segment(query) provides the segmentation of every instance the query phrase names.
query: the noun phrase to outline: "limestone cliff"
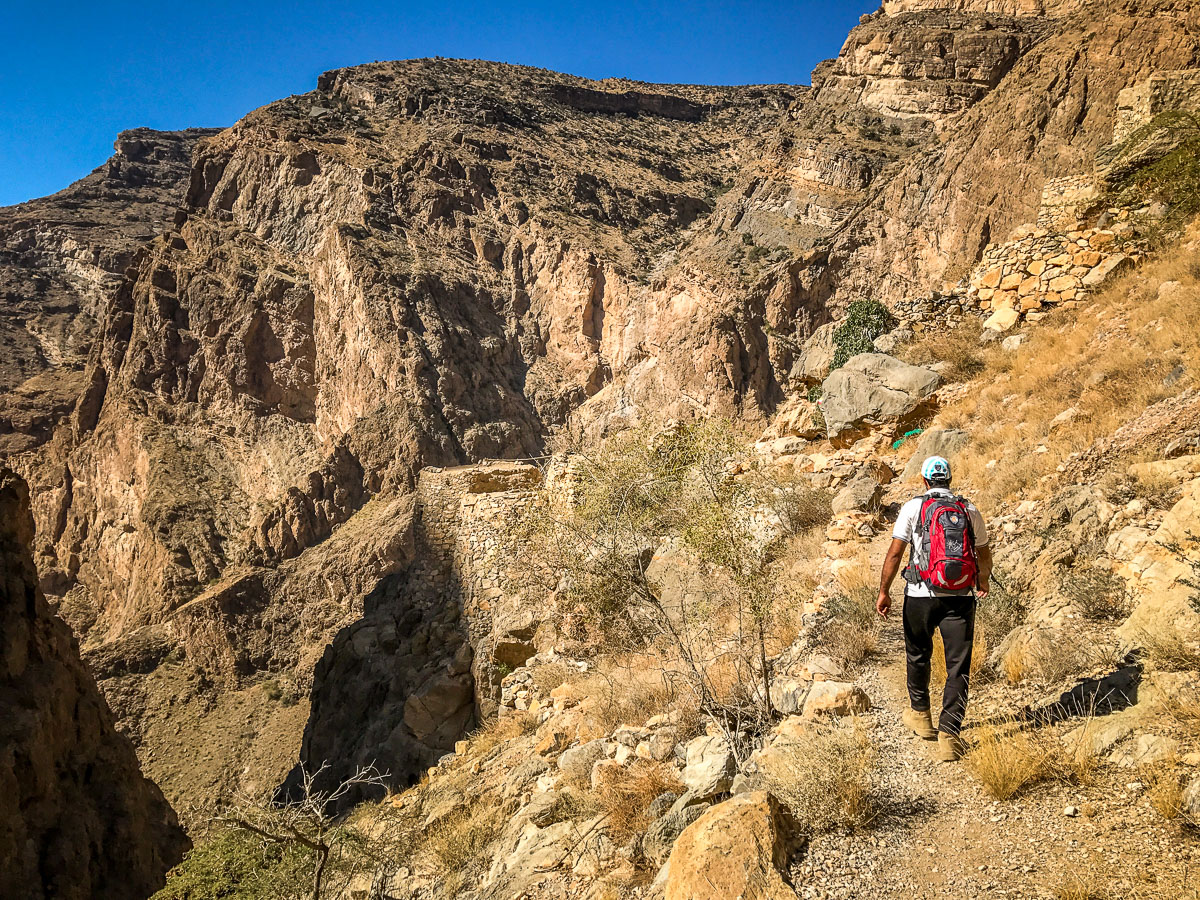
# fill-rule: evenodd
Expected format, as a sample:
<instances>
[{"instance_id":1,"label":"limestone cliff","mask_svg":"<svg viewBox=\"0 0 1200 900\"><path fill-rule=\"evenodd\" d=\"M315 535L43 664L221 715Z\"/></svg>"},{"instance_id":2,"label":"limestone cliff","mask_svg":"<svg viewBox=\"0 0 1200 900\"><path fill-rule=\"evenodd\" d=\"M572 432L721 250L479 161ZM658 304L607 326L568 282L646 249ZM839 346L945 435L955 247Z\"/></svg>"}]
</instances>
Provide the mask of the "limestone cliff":
<instances>
[{"instance_id":1,"label":"limestone cliff","mask_svg":"<svg viewBox=\"0 0 1200 900\"><path fill-rule=\"evenodd\" d=\"M0 717L0 895L7 897L94 900L101 898L140 900L162 885L166 870L180 859L188 844L172 810L155 785L142 776L132 746L114 730L111 714L80 659L77 646L67 626L49 610L39 588L29 549L34 530L26 485L9 470L0 470L0 689L5 714Z\"/></svg>"}]
</instances>

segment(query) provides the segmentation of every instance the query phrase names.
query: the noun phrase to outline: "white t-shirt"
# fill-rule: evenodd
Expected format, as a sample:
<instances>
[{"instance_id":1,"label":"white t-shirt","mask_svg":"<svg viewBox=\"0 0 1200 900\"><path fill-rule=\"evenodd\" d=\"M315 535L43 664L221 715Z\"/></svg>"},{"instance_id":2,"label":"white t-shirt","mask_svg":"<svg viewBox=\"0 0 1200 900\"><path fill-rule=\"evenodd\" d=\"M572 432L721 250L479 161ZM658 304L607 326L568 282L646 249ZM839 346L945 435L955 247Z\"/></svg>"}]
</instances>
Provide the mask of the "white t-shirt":
<instances>
[{"instance_id":1,"label":"white t-shirt","mask_svg":"<svg viewBox=\"0 0 1200 900\"><path fill-rule=\"evenodd\" d=\"M913 544L913 538L924 499L930 495L950 497L955 496L951 490L939 488L932 488L927 492L908 501L902 506L893 530L893 538L907 542L913 550L911 564L923 569L924 560L920 556L921 547ZM980 512L969 500L965 504L972 525L975 547L980 548L988 545L988 535L985 522ZM939 591L932 589L922 582L913 584L906 581L905 586L906 593L912 596L926 597L931 596L954 596L964 592Z\"/></svg>"}]
</instances>

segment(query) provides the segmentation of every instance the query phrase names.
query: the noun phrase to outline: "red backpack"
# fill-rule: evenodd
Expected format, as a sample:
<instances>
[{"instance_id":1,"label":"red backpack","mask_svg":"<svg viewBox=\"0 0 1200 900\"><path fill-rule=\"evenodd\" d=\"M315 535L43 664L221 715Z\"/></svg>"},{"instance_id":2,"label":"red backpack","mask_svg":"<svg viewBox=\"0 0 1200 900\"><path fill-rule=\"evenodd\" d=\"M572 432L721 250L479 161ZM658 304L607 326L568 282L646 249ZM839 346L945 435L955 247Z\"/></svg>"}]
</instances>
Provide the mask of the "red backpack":
<instances>
[{"instance_id":1,"label":"red backpack","mask_svg":"<svg viewBox=\"0 0 1200 900\"><path fill-rule=\"evenodd\" d=\"M978 570L973 531L965 499L960 496L925 495L915 529L912 554L904 575L910 583L923 583L936 590L961 592L973 589L976 585ZM921 551L918 555L926 561L926 568L916 569L911 562L919 541Z\"/></svg>"}]
</instances>

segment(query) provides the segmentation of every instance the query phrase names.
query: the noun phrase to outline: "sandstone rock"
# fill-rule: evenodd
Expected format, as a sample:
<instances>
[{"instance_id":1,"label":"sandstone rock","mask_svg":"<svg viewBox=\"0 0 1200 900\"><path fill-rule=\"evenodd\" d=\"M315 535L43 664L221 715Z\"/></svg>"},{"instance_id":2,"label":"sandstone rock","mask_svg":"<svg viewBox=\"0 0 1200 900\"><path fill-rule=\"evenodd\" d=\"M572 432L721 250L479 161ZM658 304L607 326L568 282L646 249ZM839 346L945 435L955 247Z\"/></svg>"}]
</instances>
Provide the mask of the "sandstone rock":
<instances>
[{"instance_id":1,"label":"sandstone rock","mask_svg":"<svg viewBox=\"0 0 1200 900\"><path fill-rule=\"evenodd\" d=\"M854 357L828 377L823 384L823 410L826 421L826 432L832 438L861 425L903 418L918 409L941 385L941 377L927 369L909 365L886 355L870 353Z\"/></svg>"},{"instance_id":2,"label":"sandstone rock","mask_svg":"<svg viewBox=\"0 0 1200 900\"><path fill-rule=\"evenodd\" d=\"M711 808L685 829L675 843L667 864L664 900L731 900L738 897L766 900L794 900L795 894L780 874L791 853L794 830L778 801L767 792L757 791L740 795Z\"/></svg>"},{"instance_id":3,"label":"sandstone rock","mask_svg":"<svg viewBox=\"0 0 1200 900\"><path fill-rule=\"evenodd\" d=\"M996 309L984 322L983 329L995 332L1005 332L1012 328L1017 322L1020 316L1019 312L1011 307L1002 307Z\"/></svg>"},{"instance_id":4,"label":"sandstone rock","mask_svg":"<svg viewBox=\"0 0 1200 900\"><path fill-rule=\"evenodd\" d=\"M1114 254L1096 266L1086 275L1082 279L1082 284L1086 287L1096 287L1101 285L1108 279L1133 266L1133 262L1131 258L1123 254Z\"/></svg>"},{"instance_id":5,"label":"sandstone rock","mask_svg":"<svg viewBox=\"0 0 1200 900\"><path fill-rule=\"evenodd\" d=\"M1185 298L1186 292L1181 283L1177 281L1165 281L1160 284L1157 290L1158 299L1170 302L1180 302Z\"/></svg>"},{"instance_id":6,"label":"sandstone rock","mask_svg":"<svg viewBox=\"0 0 1200 900\"><path fill-rule=\"evenodd\" d=\"M815 682L804 703L803 716L809 719L824 715L843 716L864 713L870 709L870 700L864 691L855 685L849 683L830 681Z\"/></svg>"},{"instance_id":7,"label":"sandstone rock","mask_svg":"<svg viewBox=\"0 0 1200 900\"><path fill-rule=\"evenodd\" d=\"M791 370L791 379L811 383L819 383L827 377L835 355L835 347L833 341L833 333L838 324L830 322L817 328L809 338L805 340L801 352Z\"/></svg>"},{"instance_id":8,"label":"sandstone rock","mask_svg":"<svg viewBox=\"0 0 1200 900\"><path fill-rule=\"evenodd\" d=\"M953 460L970 439L967 431L954 429L931 429L922 434L916 451L909 460L901 474L901 481L906 483L919 481L921 468L925 460L931 456L942 456L953 464Z\"/></svg>"},{"instance_id":9,"label":"sandstone rock","mask_svg":"<svg viewBox=\"0 0 1200 900\"><path fill-rule=\"evenodd\" d=\"M1026 339L1026 335L1018 334L1004 338L1001 342L1001 346L1005 351L1012 352L1016 351Z\"/></svg>"},{"instance_id":10,"label":"sandstone rock","mask_svg":"<svg viewBox=\"0 0 1200 900\"><path fill-rule=\"evenodd\" d=\"M1193 822L1200 822L1200 776L1192 779L1185 788L1182 797L1182 812Z\"/></svg>"},{"instance_id":11,"label":"sandstone rock","mask_svg":"<svg viewBox=\"0 0 1200 900\"><path fill-rule=\"evenodd\" d=\"M804 701L811 687L811 679L778 675L772 681L769 692L772 705L776 711L783 715L791 715L800 712L803 708Z\"/></svg>"},{"instance_id":12,"label":"sandstone rock","mask_svg":"<svg viewBox=\"0 0 1200 900\"><path fill-rule=\"evenodd\" d=\"M686 763L682 776L682 781L692 792L701 797L707 797L722 793L728 790L736 770L735 758L730 747L724 738L717 736L700 736L688 743L686 750Z\"/></svg>"},{"instance_id":13,"label":"sandstone rock","mask_svg":"<svg viewBox=\"0 0 1200 900\"><path fill-rule=\"evenodd\" d=\"M1116 765L1128 768L1149 765L1177 756L1178 742L1172 738L1151 734L1144 734L1136 737L1130 744L1120 747L1111 754L1109 758Z\"/></svg>"}]
</instances>

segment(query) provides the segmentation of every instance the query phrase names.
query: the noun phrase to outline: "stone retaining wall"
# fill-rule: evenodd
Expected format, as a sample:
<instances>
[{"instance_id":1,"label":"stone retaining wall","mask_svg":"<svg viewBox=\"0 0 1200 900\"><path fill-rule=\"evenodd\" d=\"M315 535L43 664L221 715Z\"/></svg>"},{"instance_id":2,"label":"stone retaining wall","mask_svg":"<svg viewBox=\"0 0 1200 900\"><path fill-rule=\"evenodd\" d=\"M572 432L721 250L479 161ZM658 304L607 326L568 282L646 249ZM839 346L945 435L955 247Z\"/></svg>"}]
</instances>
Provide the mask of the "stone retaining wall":
<instances>
[{"instance_id":1,"label":"stone retaining wall","mask_svg":"<svg viewBox=\"0 0 1200 900\"><path fill-rule=\"evenodd\" d=\"M1200 111L1200 68L1159 73L1138 84L1120 91L1118 95L1114 122L1113 143L1121 143L1128 139L1133 132L1147 124L1160 113L1176 109L1192 111Z\"/></svg>"},{"instance_id":2,"label":"stone retaining wall","mask_svg":"<svg viewBox=\"0 0 1200 900\"><path fill-rule=\"evenodd\" d=\"M1070 229L1075 225L1087 203L1095 197L1095 178L1089 174L1083 174L1050 179L1044 184L1037 221L1037 227L1045 229Z\"/></svg>"}]
</instances>

